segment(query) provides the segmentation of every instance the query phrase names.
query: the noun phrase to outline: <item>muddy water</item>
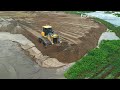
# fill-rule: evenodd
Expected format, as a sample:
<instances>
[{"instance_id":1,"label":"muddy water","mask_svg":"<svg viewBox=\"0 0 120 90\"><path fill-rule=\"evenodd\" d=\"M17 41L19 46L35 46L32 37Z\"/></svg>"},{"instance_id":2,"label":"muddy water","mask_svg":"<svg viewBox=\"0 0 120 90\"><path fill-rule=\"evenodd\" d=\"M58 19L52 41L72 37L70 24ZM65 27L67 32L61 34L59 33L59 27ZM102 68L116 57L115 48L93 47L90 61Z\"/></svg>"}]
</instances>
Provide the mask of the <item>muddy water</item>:
<instances>
[{"instance_id":1,"label":"muddy water","mask_svg":"<svg viewBox=\"0 0 120 90\"><path fill-rule=\"evenodd\" d=\"M24 51L20 48L18 44L14 42L5 40L0 40L0 79L53 79L51 78L55 79L64 78L63 73L59 73L59 74L56 73L56 69L49 69L40 67L33 61L32 60L29 56L26 55Z\"/></svg>"}]
</instances>

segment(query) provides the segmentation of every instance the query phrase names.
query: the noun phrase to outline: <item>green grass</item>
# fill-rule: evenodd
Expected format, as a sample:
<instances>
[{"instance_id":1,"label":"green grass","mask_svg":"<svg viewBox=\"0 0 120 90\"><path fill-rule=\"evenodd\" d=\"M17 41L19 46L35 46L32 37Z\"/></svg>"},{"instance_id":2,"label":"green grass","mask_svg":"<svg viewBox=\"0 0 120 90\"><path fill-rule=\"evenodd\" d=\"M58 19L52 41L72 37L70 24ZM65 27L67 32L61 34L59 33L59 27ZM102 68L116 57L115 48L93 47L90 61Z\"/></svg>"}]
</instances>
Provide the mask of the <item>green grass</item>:
<instances>
[{"instance_id":1,"label":"green grass","mask_svg":"<svg viewBox=\"0 0 120 90\"><path fill-rule=\"evenodd\" d=\"M84 57L82 58L78 61L73 66L69 68L69 70L64 73L64 76L69 79L75 79L92 78L98 78L103 77L102 75L107 78L113 77L112 78L116 75L116 74L120 72L120 40L116 40L108 41L110 40L105 40L101 42L100 47L101 48L96 48L88 52L88 54ZM112 68L108 68L108 66L111 67L111 66L115 68L113 69L112 73L111 70L109 75L109 72L107 76L107 72Z\"/></svg>"},{"instance_id":2,"label":"green grass","mask_svg":"<svg viewBox=\"0 0 120 90\"><path fill-rule=\"evenodd\" d=\"M120 78L120 40L105 40L103 41L102 41L99 47L101 48L96 48L90 51L89 51L87 55L76 62L77 63L73 65L73 66L69 68L69 70L64 73L64 76L69 79L76 79L91 78L93 79L98 78L96 79L100 78L111 79L116 78ZM117 27L110 23L104 20L97 18L93 18L95 21L103 24L111 31L116 33L117 36L120 37L120 26L118 27ZM77 13L75 12L68 12L74 14L79 14L77 11ZM83 11L82 13L84 13Z\"/></svg>"},{"instance_id":3,"label":"green grass","mask_svg":"<svg viewBox=\"0 0 120 90\"><path fill-rule=\"evenodd\" d=\"M120 14L114 14L115 16L120 17Z\"/></svg>"},{"instance_id":4,"label":"green grass","mask_svg":"<svg viewBox=\"0 0 120 90\"><path fill-rule=\"evenodd\" d=\"M69 14L73 14L82 15L80 14L86 15L83 13L95 12L93 11L66 11L64 12Z\"/></svg>"}]
</instances>

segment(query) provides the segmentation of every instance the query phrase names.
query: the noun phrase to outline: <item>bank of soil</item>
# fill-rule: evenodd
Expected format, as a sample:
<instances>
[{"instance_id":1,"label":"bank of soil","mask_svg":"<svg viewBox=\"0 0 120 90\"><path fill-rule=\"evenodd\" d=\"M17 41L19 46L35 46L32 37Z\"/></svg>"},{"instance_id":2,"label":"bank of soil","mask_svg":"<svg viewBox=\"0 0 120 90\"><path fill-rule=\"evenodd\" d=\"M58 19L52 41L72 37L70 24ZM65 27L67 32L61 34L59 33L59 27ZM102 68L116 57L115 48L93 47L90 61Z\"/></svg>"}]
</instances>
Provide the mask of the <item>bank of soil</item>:
<instances>
[{"instance_id":1,"label":"bank of soil","mask_svg":"<svg viewBox=\"0 0 120 90\"><path fill-rule=\"evenodd\" d=\"M65 79L63 73L64 72L59 72L58 74L57 68L50 69L41 67L32 60L34 59L32 59L27 55L26 54L21 48L21 47L18 46L20 45L16 43L8 40L3 40L5 39L0 38L0 52L1 50L0 55L0 79ZM7 37L7 34L6 35Z\"/></svg>"},{"instance_id":2,"label":"bank of soil","mask_svg":"<svg viewBox=\"0 0 120 90\"><path fill-rule=\"evenodd\" d=\"M35 13L33 17L14 17L14 22L16 22L22 29L17 31L20 31L19 33L21 33L24 35L33 42L36 46L42 53L43 55L47 55L51 57L52 58L57 58L60 62L69 63L73 62L78 60L83 56L90 50L96 47L100 36L105 30L106 32L106 27L103 25L96 22L90 18L82 17L81 17L77 15L72 15L59 12L58 13L54 12L33 12ZM47 24L53 26L53 30L58 34L59 34L62 41L62 44L58 46L59 45L48 46L50 47L44 48L38 41L38 37L40 33L41 30L42 32L42 28L40 27ZM30 32L29 28L36 32L34 33L33 32ZM27 29L21 26L23 25L28 27L28 29ZM33 15L33 13L28 13L31 15ZM35 34L36 33L37 31L37 34ZM24 11L23 13L25 13ZM16 31L18 30L14 30Z\"/></svg>"}]
</instances>

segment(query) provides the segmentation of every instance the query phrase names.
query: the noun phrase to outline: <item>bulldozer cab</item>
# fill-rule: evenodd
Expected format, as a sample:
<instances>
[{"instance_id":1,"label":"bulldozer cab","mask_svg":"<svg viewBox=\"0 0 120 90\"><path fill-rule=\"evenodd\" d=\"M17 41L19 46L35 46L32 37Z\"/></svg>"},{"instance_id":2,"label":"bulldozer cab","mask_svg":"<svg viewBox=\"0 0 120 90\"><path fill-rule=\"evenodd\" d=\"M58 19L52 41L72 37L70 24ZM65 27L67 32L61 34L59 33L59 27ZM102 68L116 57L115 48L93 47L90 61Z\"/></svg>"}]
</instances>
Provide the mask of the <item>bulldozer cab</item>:
<instances>
[{"instance_id":1,"label":"bulldozer cab","mask_svg":"<svg viewBox=\"0 0 120 90\"><path fill-rule=\"evenodd\" d=\"M52 26L46 25L47 26L43 26L43 31L41 32L41 36L43 36L39 38L39 41L44 43L44 45L48 45L59 44L60 42L59 35L53 32L55 31L52 30Z\"/></svg>"},{"instance_id":2,"label":"bulldozer cab","mask_svg":"<svg viewBox=\"0 0 120 90\"><path fill-rule=\"evenodd\" d=\"M46 25L47 26L43 26L43 32L45 33L45 37L46 36L50 34L53 34L55 32L52 30L52 26Z\"/></svg>"}]
</instances>

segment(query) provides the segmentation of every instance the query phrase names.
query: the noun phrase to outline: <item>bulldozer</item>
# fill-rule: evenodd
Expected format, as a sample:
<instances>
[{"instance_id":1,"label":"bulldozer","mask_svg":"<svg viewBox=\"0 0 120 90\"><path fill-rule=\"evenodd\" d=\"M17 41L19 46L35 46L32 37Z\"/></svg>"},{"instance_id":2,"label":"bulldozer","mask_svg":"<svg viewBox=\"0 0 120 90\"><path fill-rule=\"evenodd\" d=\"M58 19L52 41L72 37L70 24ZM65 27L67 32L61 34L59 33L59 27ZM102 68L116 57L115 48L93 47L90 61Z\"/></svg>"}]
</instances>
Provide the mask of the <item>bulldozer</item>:
<instances>
[{"instance_id":1,"label":"bulldozer","mask_svg":"<svg viewBox=\"0 0 120 90\"><path fill-rule=\"evenodd\" d=\"M57 44L61 43L60 39L58 34L57 34L53 31L52 26L48 25L44 25L46 26L42 26L42 30L43 29L41 33L39 38L39 42L43 44L43 46L47 47L47 46L55 44Z\"/></svg>"}]
</instances>

